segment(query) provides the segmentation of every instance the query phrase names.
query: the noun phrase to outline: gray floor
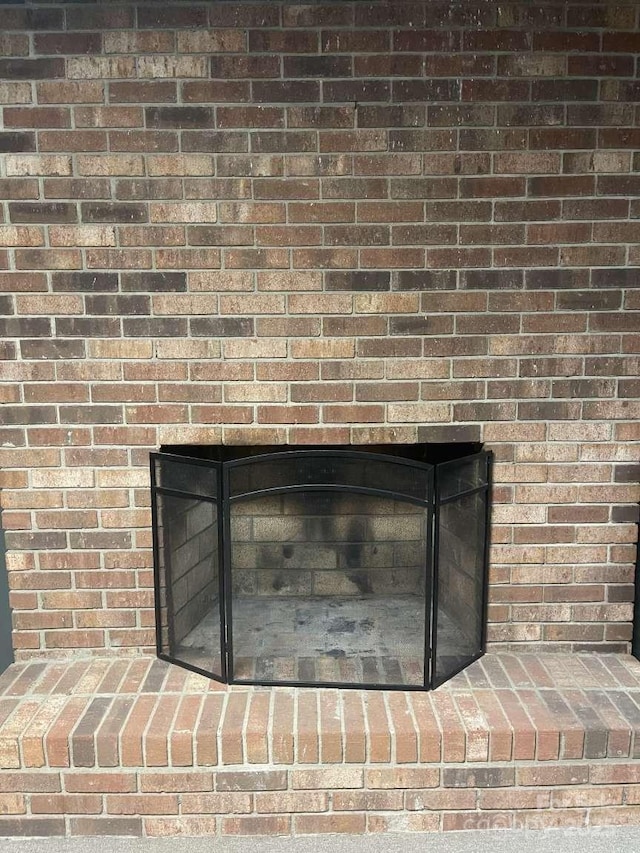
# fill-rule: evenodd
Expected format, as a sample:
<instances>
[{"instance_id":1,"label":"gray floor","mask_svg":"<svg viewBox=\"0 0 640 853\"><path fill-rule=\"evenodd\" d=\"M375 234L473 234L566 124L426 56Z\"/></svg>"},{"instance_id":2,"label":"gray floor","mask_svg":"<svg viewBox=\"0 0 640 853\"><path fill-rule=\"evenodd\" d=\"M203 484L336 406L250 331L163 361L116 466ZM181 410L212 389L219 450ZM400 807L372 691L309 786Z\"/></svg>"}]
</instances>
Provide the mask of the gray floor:
<instances>
[{"instance_id":1,"label":"gray floor","mask_svg":"<svg viewBox=\"0 0 640 853\"><path fill-rule=\"evenodd\" d=\"M288 681L420 685L423 681L425 608L425 597L405 594L386 596L237 596L233 602L233 636L234 674L236 678L263 681ZM176 656L205 669L210 669L213 649L219 646L220 629L218 615L210 612L182 641ZM449 654L454 658L452 669L456 666L460 654L472 655L472 643L467 650L462 635L442 612L439 617L438 656L443 663Z\"/></svg>"},{"instance_id":2,"label":"gray floor","mask_svg":"<svg viewBox=\"0 0 640 853\"><path fill-rule=\"evenodd\" d=\"M581 830L556 829L539 831L461 832L441 834L376 835L352 837L337 836L261 839L250 838L232 839L215 837L209 838L171 839L101 838L29 840L0 838L0 850L4 853L207 853L215 849L229 853L335 853L427 853L512 853L516 850L520 853L634 853L640 849L640 827L612 827L599 829Z\"/></svg>"}]
</instances>

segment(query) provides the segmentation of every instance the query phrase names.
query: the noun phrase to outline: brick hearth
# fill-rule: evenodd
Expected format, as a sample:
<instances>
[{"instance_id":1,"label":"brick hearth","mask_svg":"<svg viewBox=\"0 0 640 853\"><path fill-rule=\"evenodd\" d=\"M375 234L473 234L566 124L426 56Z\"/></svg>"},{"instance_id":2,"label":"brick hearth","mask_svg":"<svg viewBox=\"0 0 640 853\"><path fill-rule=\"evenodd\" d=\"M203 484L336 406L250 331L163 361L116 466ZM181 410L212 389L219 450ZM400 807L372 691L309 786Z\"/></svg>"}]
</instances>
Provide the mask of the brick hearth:
<instances>
[{"instance_id":1,"label":"brick hearth","mask_svg":"<svg viewBox=\"0 0 640 853\"><path fill-rule=\"evenodd\" d=\"M640 663L625 655L529 655L489 654L433 693L241 688L226 688L162 661L110 659L14 664L0 679L0 835L116 834L121 835L213 835L348 833L453 829L603 825L640 822Z\"/></svg>"}]
</instances>

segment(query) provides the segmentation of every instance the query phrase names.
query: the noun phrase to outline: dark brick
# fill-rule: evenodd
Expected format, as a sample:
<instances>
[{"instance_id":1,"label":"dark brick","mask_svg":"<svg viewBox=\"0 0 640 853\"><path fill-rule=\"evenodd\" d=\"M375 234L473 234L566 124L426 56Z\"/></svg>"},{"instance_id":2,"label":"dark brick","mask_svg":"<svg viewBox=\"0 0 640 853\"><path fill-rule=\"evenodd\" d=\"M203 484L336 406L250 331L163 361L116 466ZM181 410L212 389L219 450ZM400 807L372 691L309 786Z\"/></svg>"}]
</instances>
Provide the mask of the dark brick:
<instances>
[{"instance_id":1,"label":"dark brick","mask_svg":"<svg viewBox=\"0 0 640 853\"><path fill-rule=\"evenodd\" d=\"M481 424L475 424L471 425L418 426L418 442L442 443L455 442L479 442L481 439Z\"/></svg>"},{"instance_id":2,"label":"dark brick","mask_svg":"<svg viewBox=\"0 0 640 853\"><path fill-rule=\"evenodd\" d=\"M149 296L136 295L91 295L85 297L86 313L93 315L142 315L149 314L151 309L151 302Z\"/></svg>"},{"instance_id":3,"label":"dark brick","mask_svg":"<svg viewBox=\"0 0 640 853\"><path fill-rule=\"evenodd\" d=\"M640 34L636 28L634 32L622 32L618 31L610 32L603 33L603 51L630 53L640 53Z\"/></svg>"},{"instance_id":4,"label":"dark brick","mask_svg":"<svg viewBox=\"0 0 640 853\"><path fill-rule=\"evenodd\" d=\"M390 244L390 231L388 225L335 225L326 227L324 233L324 241L327 246L349 245L362 246L378 246Z\"/></svg>"},{"instance_id":5,"label":"dark brick","mask_svg":"<svg viewBox=\"0 0 640 853\"><path fill-rule=\"evenodd\" d=\"M564 310L577 310L581 311L606 310L615 310L621 307L622 295L620 291L613 290L609 291L595 290L575 290L559 293L557 297L556 304L557 308Z\"/></svg>"},{"instance_id":6,"label":"dark brick","mask_svg":"<svg viewBox=\"0 0 640 853\"><path fill-rule=\"evenodd\" d=\"M459 130L459 150L464 151L482 151L523 150L527 149L528 135L527 130L515 128L511 129L463 129Z\"/></svg>"},{"instance_id":7,"label":"dark brick","mask_svg":"<svg viewBox=\"0 0 640 853\"><path fill-rule=\"evenodd\" d=\"M50 336L51 332L51 323L49 318L41 317L29 317L23 318L12 317L8 318L0 318L0 337L15 338L44 337Z\"/></svg>"},{"instance_id":8,"label":"dark brick","mask_svg":"<svg viewBox=\"0 0 640 853\"><path fill-rule=\"evenodd\" d=\"M290 6L285 3L282 10L283 24L286 27L350 26L353 22L353 11L348 5L323 3L318 5Z\"/></svg>"},{"instance_id":9,"label":"dark brick","mask_svg":"<svg viewBox=\"0 0 640 853\"><path fill-rule=\"evenodd\" d=\"M113 131L109 133L109 146L111 151L118 152L141 152L145 153L166 152L178 152L178 134L168 131L159 131L143 130L141 131Z\"/></svg>"},{"instance_id":10,"label":"dark brick","mask_svg":"<svg viewBox=\"0 0 640 853\"><path fill-rule=\"evenodd\" d=\"M187 152L236 153L248 151L248 141L246 133L203 131L185 131L182 135L182 151Z\"/></svg>"},{"instance_id":11,"label":"dark brick","mask_svg":"<svg viewBox=\"0 0 640 853\"><path fill-rule=\"evenodd\" d=\"M534 80L532 86L532 99L534 103L542 101L558 101L562 102L573 101L597 101L598 80L582 79L579 80Z\"/></svg>"},{"instance_id":12,"label":"dark brick","mask_svg":"<svg viewBox=\"0 0 640 853\"><path fill-rule=\"evenodd\" d=\"M611 379L564 379L560 380L554 380L552 388L552 396L555 398L569 398L573 399L594 398L610 398L615 396L615 380Z\"/></svg>"},{"instance_id":13,"label":"dark brick","mask_svg":"<svg viewBox=\"0 0 640 853\"><path fill-rule=\"evenodd\" d=\"M72 835L83 836L142 836L142 817L103 817L70 817L70 831Z\"/></svg>"},{"instance_id":14,"label":"dark brick","mask_svg":"<svg viewBox=\"0 0 640 853\"><path fill-rule=\"evenodd\" d=\"M16 342L10 341L0 341L0 358L4 361L14 360L17 359L17 349Z\"/></svg>"},{"instance_id":15,"label":"dark brick","mask_svg":"<svg viewBox=\"0 0 640 853\"><path fill-rule=\"evenodd\" d=\"M75 204L59 202L52 202L48 203L9 203L9 213L11 222L18 223L68 223L77 221L77 212Z\"/></svg>"},{"instance_id":16,"label":"dark brick","mask_svg":"<svg viewBox=\"0 0 640 853\"><path fill-rule=\"evenodd\" d=\"M563 420L570 420L579 419L581 403L577 401L575 402L537 402L524 402L518 403L518 412L517 416L519 420L538 420L542 421Z\"/></svg>"},{"instance_id":17,"label":"dark brick","mask_svg":"<svg viewBox=\"0 0 640 853\"><path fill-rule=\"evenodd\" d=\"M585 196L594 194L594 176L590 175L561 175L533 177L528 180L528 195L534 197L546 196L551 197Z\"/></svg>"},{"instance_id":18,"label":"dark brick","mask_svg":"<svg viewBox=\"0 0 640 853\"><path fill-rule=\"evenodd\" d=\"M118 273L91 272L54 272L52 275L52 288L54 292L112 292L118 290Z\"/></svg>"},{"instance_id":19,"label":"dark brick","mask_svg":"<svg viewBox=\"0 0 640 853\"><path fill-rule=\"evenodd\" d=\"M26 179L20 178L9 178L7 179L0 179L0 197L7 200L14 199L37 199L39 195L38 180L30 178Z\"/></svg>"},{"instance_id":20,"label":"dark brick","mask_svg":"<svg viewBox=\"0 0 640 853\"><path fill-rule=\"evenodd\" d=\"M362 2L355 5L355 23L357 27L394 26L406 26L419 28L424 27L426 19L425 3L405 2L399 4L389 3L374 3Z\"/></svg>"},{"instance_id":21,"label":"dark brick","mask_svg":"<svg viewBox=\"0 0 640 853\"><path fill-rule=\"evenodd\" d=\"M256 29L249 32L249 51L279 54L286 53L309 53L314 54L318 52L319 40L319 33L315 30L276 30Z\"/></svg>"},{"instance_id":22,"label":"dark brick","mask_svg":"<svg viewBox=\"0 0 640 853\"><path fill-rule=\"evenodd\" d=\"M442 772L443 778L442 784L446 788L484 788L509 787L515 785L515 768L445 768Z\"/></svg>"},{"instance_id":23,"label":"dark brick","mask_svg":"<svg viewBox=\"0 0 640 853\"><path fill-rule=\"evenodd\" d=\"M372 102L389 102L391 95L391 85L387 80L358 80L324 81L322 85L323 100L328 103L337 103L341 102L353 104Z\"/></svg>"},{"instance_id":24,"label":"dark brick","mask_svg":"<svg viewBox=\"0 0 640 853\"><path fill-rule=\"evenodd\" d=\"M253 99L257 102L264 103L297 102L317 102L320 98L320 83L316 81L287 81L257 81L252 84Z\"/></svg>"},{"instance_id":25,"label":"dark brick","mask_svg":"<svg viewBox=\"0 0 640 853\"><path fill-rule=\"evenodd\" d=\"M624 288L633 288L640 287L640 267L631 267L627 268L618 268L592 269L592 286L595 288L607 287Z\"/></svg>"},{"instance_id":26,"label":"dark brick","mask_svg":"<svg viewBox=\"0 0 640 853\"><path fill-rule=\"evenodd\" d=\"M640 326L640 312L619 311L608 313L595 313L590 317L589 324L590 331L596 332L600 331L637 333Z\"/></svg>"},{"instance_id":27,"label":"dark brick","mask_svg":"<svg viewBox=\"0 0 640 853\"><path fill-rule=\"evenodd\" d=\"M428 102L457 101L460 95L460 81L454 79L440 78L432 78L424 80L394 80L392 86L392 100L396 102L409 102L413 101Z\"/></svg>"},{"instance_id":28,"label":"dark brick","mask_svg":"<svg viewBox=\"0 0 640 853\"><path fill-rule=\"evenodd\" d=\"M160 8L156 6L139 6L138 11L138 27L143 28L173 28L206 27L208 22L207 7L190 5L178 6L164 6Z\"/></svg>"},{"instance_id":29,"label":"dark brick","mask_svg":"<svg viewBox=\"0 0 640 853\"><path fill-rule=\"evenodd\" d=\"M100 53L102 46L102 37L100 32L88 33L48 33L34 36L35 54L56 54L71 55Z\"/></svg>"},{"instance_id":30,"label":"dark brick","mask_svg":"<svg viewBox=\"0 0 640 853\"><path fill-rule=\"evenodd\" d=\"M592 125L599 126L633 124L633 104L568 104L567 109L567 125L581 127Z\"/></svg>"},{"instance_id":31,"label":"dark brick","mask_svg":"<svg viewBox=\"0 0 640 853\"><path fill-rule=\"evenodd\" d=\"M217 107L216 126L220 128L235 128L246 127L250 128L265 127L285 127L285 113L284 108L280 107L275 108L271 107L254 106L250 107Z\"/></svg>"},{"instance_id":32,"label":"dark brick","mask_svg":"<svg viewBox=\"0 0 640 853\"><path fill-rule=\"evenodd\" d=\"M213 79L218 78L222 80L248 78L253 79L276 78L280 76L280 59L277 55L269 56L253 56L249 55L225 56L212 56L210 64L210 74ZM183 94L185 101L198 100L193 94L201 90L202 84L198 82L184 83Z\"/></svg>"},{"instance_id":33,"label":"dark brick","mask_svg":"<svg viewBox=\"0 0 640 853\"><path fill-rule=\"evenodd\" d=\"M629 201L623 198L589 199L569 199L564 201L562 206L563 218L568 219L587 220L620 219L627 218L629 210Z\"/></svg>"},{"instance_id":34,"label":"dark brick","mask_svg":"<svg viewBox=\"0 0 640 853\"><path fill-rule=\"evenodd\" d=\"M553 29L543 29L533 34L533 49L537 51L562 52L577 51L588 52L592 51L597 52L600 48L600 34L595 32L587 32L565 31Z\"/></svg>"},{"instance_id":35,"label":"dark brick","mask_svg":"<svg viewBox=\"0 0 640 853\"><path fill-rule=\"evenodd\" d=\"M0 315L11 315L15 313L14 308L13 301L13 297L10 295L6 295L2 294L4 295L0 295Z\"/></svg>"},{"instance_id":36,"label":"dark brick","mask_svg":"<svg viewBox=\"0 0 640 853\"><path fill-rule=\"evenodd\" d=\"M324 199L357 199L386 198L388 194L387 180L383 178L352 178L343 177L334 179L326 178L322 185Z\"/></svg>"},{"instance_id":37,"label":"dark brick","mask_svg":"<svg viewBox=\"0 0 640 853\"><path fill-rule=\"evenodd\" d=\"M93 318L87 317L58 317L56 320L56 336L63 337L120 337L120 319L116 317Z\"/></svg>"},{"instance_id":38,"label":"dark brick","mask_svg":"<svg viewBox=\"0 0 640 853\"><path fill-rule=\"evenodd\" d=\"M441 222L490 222L492 204L488 201L433 201L426 206L425 217L426 221Z\"/></svg>"},{"instance_id":39,"label":"dark brick","mask_svg":"<svg viewBox=\"0 0 640 853\"><path fill-rule=\"evenodd\" d=\"M146 107L145 112L146 123L148 127L161 128L206 128L214 125L214 109L210 107Z\"/></svg>"},{"instance_id":40,"label":"dark brick","mask_svg":"<svg viewBox=\"0 0 640 853\"><path fill-rule=\"evenodd\" d=\"M349 77L352 73L352 59L348 56L284 56L283 61L283 73L285 78L306 77L312 77L316 79L321 79L335 77Z\"/></svg>"},{"instance_id":41,"label":"dark brick","mask_svg":"<svg viewBox=\"0 0 640 853\"><path fill-rule=\"evenodd\" d=\"M247 791L251 792L262 791L287 790L287 773L283 770L241 771L222 771L216 772L216 786L218 791L230 792Z\"/></svg>"},{"instance_id":42,"label":"dark brick","mask_svg":"<svg viewBox=\"0 0 640 853\"><path fill-rule=\"evenodd\" d=\"M452 320L441 315L430 316L432 317L418 316L394 316L389 319L389 333L394 336L405 336L409 335L413 336L442 334L452 330L453 324Z\"/></svg>"},{"instance_id":43,"label":"dark brick","mask_svg":"<svg viewBox=\"0 0 640 853\"><path fill-rule=\"evenodd\" d=\"M121 179L116 182L116 198L128 200L167 199L181 199L183 194L183 185L181 180L177 178L157 178L155 179Z\"/></svg>"},{"instance_id":44,"label":"dark brick","mask_svg":"<svg viewBox=\"0 0 640 853\"><path fill-rule=\"evenodd\" d=\"M460 287L464 289L523 289L523 270L509 270L460 270Z\"/></svg>"},{"instance_id":45,"label":"dark brick","mask_svg":"<svg viewBox=\"0 0 640 853\"><path fill-rule=\"evenodd\" d=\"M33 30L62 29L64 22L64 13L62 9L33 9L15 8L24 0L19 0L19 4L10 1L7 5L15 7L3 10L2 19L3 29Z\"/></svg>"},{"instance_id":46,"label":"dark brick","mask_svg":"<svg viewBox=\"0 0 640 853\"><path fill-rule=\"evenodd\" d=\"M112 203L89 202L81 204L81 214L83 222L94 223L139 223L148 221L148 212L147 205L142 203Z\"/></svg>"},{"instance_id":47,"label":"dark brick","mask_svg":"<svg viewBox=\"0 0 640 853\"><path fill-rule=\"evenodd\" d=\"M182 100L189 103L231 103L242 104L250 101L250 82L243 80L219 80L201 80L182 83Z\"/></svg>"},{"instance_id":48,"label":"dark brick","mask_svg":"<svg viewBox=\"0 0 640 853\"><path fill-rule=\"evenodd\" d=\"M401 30L393 32L393 47L395 51L406 51L419 53L446 52L459 50L461 41L459 31L443 29L436 29L420 30L413 29L409 30Z\"/></svg>"},{"instance_id":49,"label":"dark brick","mask_svg":"<svg viewBox=\"0 0 640 853\"><path fill-rule=\"evenodd\" d=\"M529 148L535 151L539 150L592 149L596 147L596 130L584 128L546 128L540 129L532 128L529 133ZM617 139L612 141L611 147L622 147ZM628 147L634 147L630 142ZM606 132L601 130L600 135ZM601 141L601 147L605 147Z\"/></svg>"},{"instance_id":50,"label":"dark brick","mask_svg":"<svg viewBox=\"0 0 640 853\"><path fill-rule=\"evenodd\" d=\"M252 151L259 153L282 153L305 152L315 152L317 145L316 133L309 131L262 131L251 134L251 143Z\"/></svg>"},{"instance_id":51,"label":"dark brick","mask_svg":"<svg viewBox=\"0 0 640 853\"><path fill-rule=\"evenodd\" d=\"M618 379L618 395L622 398L640 398L640 379Z\"/></svg>"},{"instance_id":52,"label":"dark brick","mask_svg":"<svg viewBox=\"0 0 640 853\"><path fill-rule=\"evenodd\" d=\"M598 193L602 195L623 195L638 196L640 193L640 175L617 175L613 176L598 176Z\"/></svg>"},{"instance_id":53,"label":"dark brick","mask_svg":"<svg viewBox=\"0 0 640 853\"><path fill-rule=\"evenodd\" d=\"M371 77L398 77L407 78L422 77L423 59L420 55L406 55L385 53L354 57L354 73L356 77L364 78Z\"/></svg>"},{"instance_id":54,"label":"dark brick","mask_svg":"<svg viewBox=\"0 0 640 853\"><path fill-rule=\"evenodd\" d=\"M249 226L234 225L212 226L208 225L206 226L189 226L187 230L188 232L188 241L189 245L198 246L233 246L248 245L252 246L254 242L253 229Z\"/></svg>"},{"instance_id":55,"label":"dark brick","mask_svg":"<svg viewBox=\"0 0 640 853\"><path fill-rule=\"evenodd\" d=\"M109 198L111 194L111 188L109 179L95 178L54 178L48 179L44 178L44 198L59 199L70 199Z\"/></svg>"},{"instance_id":56,"label":"dark brick","mask_svg":"<svg viewBox=\"0 0 640 853\"><path fill-rule=\"evenodd\" d=\"M12 817L3 815L2 822L0 825L3 835L11 837L38 837L61 836L65 836L65 821L64 817L47 818L23 817Z\"/></svg>"},{"instance_id":57,"label":"dark brick","mask_svg":"<svg viewBox=\"0 0 640 853\"><path fill-rule=\"evenodd\" d=\"M66 8L66 22L68 30L78 30L131 29L135 26L135 8L131 6L121 6L113 4L79 4L74 7L72 6Z\"/></svg>"},{"instance_id":58,"label":"dark brick","mask_svg":"<svg viewBox=\"0 0 640 853\"><path fill-rule=\"evenodd\" d=\"M92 767L95 763L95 744L94 739L96 731L99 727L111 703L111 697L99 697L91 700L90 704L80 720L75 727L71 736L71 751L72 763L74 767Z\"/></svg>"},{"instance_id":59,"label":"dark brick","mask_svg":"<svg viewBox=\"0 0 640 853\"><path fill-rule=\"evenodd\" d=\"M532 104L528 103L524 105L518 104L501 105L498 109L498 125L507 127L516 126L556 126L564 123L564 104Z\"/></svg>"},{"instance_id":60,"label":"dark brick","mask_svg":"<svg viewBox=\"0 0 640 853\"><path fill-rule=\"evenodd\" d=\"M357 114L358 127L372 127L376 128L387 127L419 127L425 124L426 111L424 105L412 105L372 106L364 106L358 105Z\"/></svg>"},{"instance_id":61,"label":"dark brick","mask_svg":"<svg viewBox=\"0 0 640 853\"><path fill-rule=\"evenodd\" d=\"M154 273L150 272L134 272L130 273L121 273L122 291L151 292L185 292L187 288L186 281L186 273L182 272L158 272Z\"/></svg>"},{"instance_id":62,"label":"dark brick","mask_svg":"<svg viewBox=\"0 0 640 853\"><path fill-rule=\"evenodd\" d=\"M190 320L190 331L193 336L216 337L248 337L254 335L254 320L251 318L233 318L199 317Z\"/></svg>"},{"instance_id":63,"label":"dark brick","mask_svg":"<svg viewBox=\"0 0 640 853\"><path fill-rule=\"evenodd\" d=\"M410 178L395 178L390 181L390 193L392 199L421 199L454 198L458 195L458 184L456 178L425 178L414 177Z\"/></svg>"},{"instance_id":64,"label":"dark brick","mask_svg":"<svg viewBox=\"0 0 640 853\"><path fill-rule=\"evenodd\" d=\"M531 269L525 271L525 285L526 289L534 290L557 289L567 289L580 288L588 286L588 270L556 269Z\"/></svg>"},{"instance_id":65,"label":"dark brick","mask_svg":"<svg viewBox=\"0 0 640 853\"><path fill-rule=\"evenodd\" d=\"M620 505L611 507L611 521L617 523L637 523L640 519L640 510L637 505L631 506L618 506Z\"/></svg>"},{"instance_id":66,"label":"dark brick","mask_svg":"<svg viewBox=\"0 0 640 853\"><path fill-rule=\"evenodd\" d=\"M322 34L322 53L366 53L389 52L391 44L391 32L383 29L377 30L359 30L351 29L349 30L325 30Z\"/></svg>"},{"instance_id":67,"label":"dark brick","mask_svg":"<svg viewBox=\"0 0 640 853\"><path fill-rule=\"evenodd\" d=\"M455 270L428 270L412 271L407 270L393 273L393 290L412 291L449 290L456 289L457 283L457 274Z\"/></svg>"},{"instance_id":68,"label":"dark brick","mask_svg":"<svg viewBox=\"0 0 640 853\"><path fill-rule=\"evenodd\" d=\"M586 6L578 5L569 7L567 11L567 22L569 27L581 30L593 28L609 29L613 26L623 28L633 29L635 23L634 6L600 7L590 4Z\"/></svg>"},{"instance_id":69,"label":"dark brick","mask_svg":"<svg viewBox=\"0 0 640 853\"><path fill-rule=\"evenodd\" d=\"M13 406L4 404L2 407L2 424L7 425L30 424L45 424L56 423L57 418L55 406Z\"/></svg>"},{"instance_id":70,"label":"dark brick","mask_svg":"<svg viewBox=\"0 0 640 853\"><path fill-rule=\"evenodd\" d=\"M386 291L390 290L391 273L387 271L352 271L348 272L325 272L325 286L327 291Z\"/></svg>"},{"instance_id":71,"label":"dark brick","mask_svg":"<svg viewBox=\"0 0 640 853\"><path fill-rule=\"evenodd\" d=\"M492 105L480 104L464 104L428 105L428 123L430 127L475 126L486 126L495 124L495 110ZM498 124L508 124L500 120Z\"/></svg>"},{"instance_id":72,"label":"dark brick","mask_svg":"<svg viewBox=\"0 0 640 853\"><path fill-rule=\"evenodd\" d=\"M74 406L60 406L60 423L65 424L115 424L123 422L123 415L122 406L118 405L96 405L80 406L76 405Z\"/></svg>"},{"instance_id":73,"label":"dark brick","mask_svg":"<svg viewBox=\"0 0 640 853\"><path fill-rule=\"evenodd\" d=\"M177 98L177 85L175 81L160 80L156 81L141 81L109 82L109 102L114 103L152 103L175 102Z\"/></svg>"},{"instance_id":74,"label":"dark brick","mask_svg":"<svg viewBox=\"0 0 640 853\"><path fill-rule=\"evenodd\" d=\"M249 3L245 4L227 3L217 3L209 6L209 24L214 27L253 27L262 28L272 26L278 26L280 22L278 5L270 2L261 3Z\"/></svg>"},{"instance_id":75,"label":"dark brick","mask_svg":"<svg viewBox=\"0 0 640 853\"><path fill-rule=\"evenodd\" d=\"M516 413L516 404L510 402L506 403L488 402L486 403L475 402L471 403L456 403L453 407L453 421L511 421L515 419ZM425 342L425 349L428 343Z\"/></svg>"},{"instance_id":76,"label":"dark brick","mask_svg":"<svg viewBox=\"0 0 640 853\"><path fill-rule=\"evenodd\" d=\"M48 79L61 78L65 76L65 60L61 58L49 59L0 59L0 79L19 80Z\"/></svg>"},{"instance_id":77,"label":"dark brick","mask_svg":"<svg viewBox=\"0 0 640 853\"><path fill-rule=\"evenodd\" d=\"M67 340L57 339L55 340L25 340L21 341L20 346L21 355L23 359L32 360L58 360L83 359L85 356L85 342L82 340Z\"/></svg>"},{"instance_id":78,"label":"dark brick","mask_svg":"<svg viewBox=\"0 0 640 853\"><path fill-rule=\"evenodd\" d=\"M364 338L359 338L357 346L357 355L361 358L394 358L419 357L422 353L422 342L420 338L411 338L405 337L403 338L370 339Z\"/></svg>"},{"instance_id":79,"label":"dark brick","mask_svg":"<svg viewBox=\"0 0 640 853\"><path fill-rule=\"evenodd\" d=\"M0 132L0 153L19 152L32 152L36 150L36 140L35 133L31 132Z\"/></svg>"},{"instance_id":80,"label":"dark brick","mask_svg":"<svg viewBox=\"0 0 640 853\"><path fill-rule=\"evenodd\" d=\"M560 358L552 357L550 358L539 357L535 358L524 358L520 360L519 375L523 377L571 376L581 372L582 368L581 363L581 359L571 358Z\"/></svg>"},{"instance_id":81,"label":"dark brick","mask_svg":"<svg viewBox=\"0 0 640 853\"><path fill-rule=\"evenodd\" d=\"M180 318L124 318L123 323L123 332L126 337L185 337L187 334L187 320Z\"/></svg>"}]
</instances>

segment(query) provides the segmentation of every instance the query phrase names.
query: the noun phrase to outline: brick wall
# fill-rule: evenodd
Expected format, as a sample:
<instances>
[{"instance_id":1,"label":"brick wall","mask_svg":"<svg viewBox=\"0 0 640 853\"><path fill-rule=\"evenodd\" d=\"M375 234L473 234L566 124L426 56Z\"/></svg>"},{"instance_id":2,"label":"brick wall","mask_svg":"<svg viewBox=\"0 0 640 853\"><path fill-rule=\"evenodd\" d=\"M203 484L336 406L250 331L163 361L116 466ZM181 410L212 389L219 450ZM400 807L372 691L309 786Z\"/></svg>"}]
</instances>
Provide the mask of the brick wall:
<instances>
[{"instance_id":1,"label":"brick wall","mask_svg":"<svg viewBox=\"0 0 640 853\"><path fill-rule=\"evenodd\" d=\"M167 443L484 441L496 454L489 638L499 644L626 648L630 627L638 471L640 252L638 81L639 3L291 3L59 4L2 5L0 44L0 210L1 494L15 622L14 643L20 656L152 647L153 628L147 451Z\"/></svg>"}]
</instances>

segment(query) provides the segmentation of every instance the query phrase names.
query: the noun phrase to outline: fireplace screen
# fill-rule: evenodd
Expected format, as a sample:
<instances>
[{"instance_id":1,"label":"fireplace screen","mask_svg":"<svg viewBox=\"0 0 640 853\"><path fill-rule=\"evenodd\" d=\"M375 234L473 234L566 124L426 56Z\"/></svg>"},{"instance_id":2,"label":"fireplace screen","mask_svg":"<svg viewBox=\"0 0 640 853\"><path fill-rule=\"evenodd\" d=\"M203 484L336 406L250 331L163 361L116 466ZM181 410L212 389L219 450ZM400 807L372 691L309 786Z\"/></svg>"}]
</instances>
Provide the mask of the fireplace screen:
<instances>
[{"instance_id":1,"label":"fireplace screen","mask_svg":"<svg viewBox=\"0 0 640 853\"><path fill-rule=\"evenodd\" d=\"M228 683L310 685L422 689L438 686L484 652L490 468L491 454L482 451L452 458L454 445L415 445L378 448L229 448L182 447L151 455L157 649L159 657Z\"/></svg>"}]
</instances>

